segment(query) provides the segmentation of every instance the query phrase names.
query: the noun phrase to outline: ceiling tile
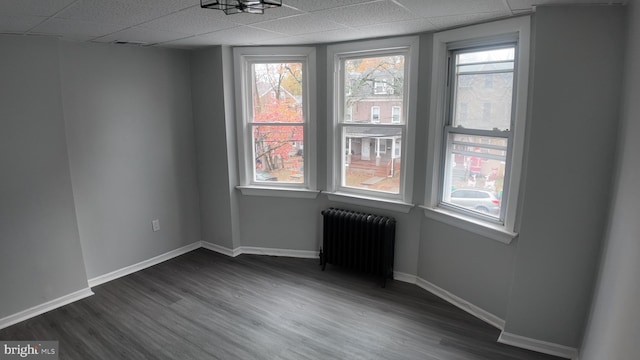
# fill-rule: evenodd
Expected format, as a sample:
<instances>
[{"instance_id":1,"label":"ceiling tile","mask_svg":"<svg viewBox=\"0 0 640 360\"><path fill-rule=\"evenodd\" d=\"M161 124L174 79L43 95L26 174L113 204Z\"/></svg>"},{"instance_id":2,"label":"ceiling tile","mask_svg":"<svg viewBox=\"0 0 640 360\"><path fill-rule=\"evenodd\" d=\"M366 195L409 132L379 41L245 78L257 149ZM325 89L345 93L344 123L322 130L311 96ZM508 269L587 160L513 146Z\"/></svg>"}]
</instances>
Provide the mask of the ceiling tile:
<instances>
[{"instance_id":1,"label":"ceiling tile","mask_svg":"<svg viewBox=\"0 0 640 360\"><path fill-rule=\"evenodd\" d=\"M174 10L179 10L200 5L200 0L136 0L134 1L137 5L146 6L160 7L164 9ZM130 0L128 0L128 2L133 2Z\"/></svg>"},{"instance_id":2,"label":"ceiling tile","mask_svg":"<svg viewBox=\"0 0 640 360\"><path fill-rule=\"evenodd\" d=\"M252 25L255 27L291 35L298 35L323 31L329 31L339 29L345 29L346 27L337 23L310 14L297 16L277 20L264 22Z\"/></svg>"},{"instance_id":3,"label":"ceiling tile","mask_svg":"<svg viewBox=\"0 0 640 360\"><path fill-rule=\"evenodd\" d=\"M176 48L185 49L201 47L214 45L218 45L216 43L212 43L209 39L203 36L194 36L186 38L165 42L160 45L164 47Z\"/></svg>"},{"instance_id":4,"label":"ceiling tile","mask_svg":"<svg viewBox=\"0 0 640 360\"><path fill-rule=\"evenodd\" d=\"M353 40L362 39L367 37L367 33L356 29L350 29L349 31L339 30L330 31L326 32L320 32L304 35L304 38L307 39L306 43L329 43L347 41Z\"/></svg>"},{"instance_id":5,"label":"ceiling tile","mask_svg":"<svg viewBox=\"0 0 640 360\"><path fill-rule=\"evenodd\" d=\"M164 17L144 23L143 27L150 29L158 30L173 31L197 35L238 26L237 24L227 20L227 16L222 11L208 11L208 9L202 9L198 6L174 13Z\"/></svg>"},{"instance_id":6,"label":"ceiling tile","mask_svg":"<svg viewBox=\"0 0 640 360\"><path fill-rule=\"evenodd\" d=\"M156 30L151 30L139 27L134 27L105 36L94 40L95 41L108 43L116 41L141 42L152 44L170 41L186 37L190 35L180 33Z\"/></svg>"},{"instance_id":7,"label":"ceiling tile","mask_svg":"<svg viewBox=\"0 0 640 360\"><path fill-rule=\"evenodd\" d=\"M11 33L20 33L25 32L29 30L38 24L46 19L45 17L22 15L8 15L0 14L0 32Z\"/></svg>"},{"instance_id":8,"label":"ceiling tile","mask_svg":"<svg viewBox=\"0 0 640 360\"><path fill-rule=\"evenodd\" d=\"M0 0L0 14L5 15L23 15L46 16L50 16L63 9L76 0Z\"/></svg>"},{"instance_id":9,"label":"ceiling tile","mask_svg":"<svg viewBox=\"0 0 640 360\"><path fill-rule=\"evenodd\" d=\"M253 28L249 26L240 26L235 28L223 30L188 38L178 44L199 44L200 46L209 45L251 45L256 43L284 37L286 37L286 35L265 30Z\"/></svg>"},{"instance_id":10,"label":"ceiling tile","mask_svg":"<svg viewBox=\"0 0 640 360\"><path fill-rule=\"evenodd\" d=\"M93 21L101 23L110 23L127 25L132 26L169 14L175 10L159 6L144 6L132 1L106 0L80 0L57 15L57 18L71 19L87 21Z\"/></svg>"},{"instance_id":11,"label":"ceiling tile","mask_svg":"<svg viewBox=\"0 0 640 360\"><path fill-rule=\"evenodd\" d=\"M336 22L349 26L355 27L364 26L396 21L417 19L415 18L419 17L412 13L408 10L390 1L382 1L366 3L335 9L326 10L314 13L327 19Z\"/></svg>"},{"instance_id":12,"label":"ceiling tile","mask_svg":"<svg viewBox=\"0 0 640 360\"><path fill-rule=\"evenodd\" d=\"M190 50L197 49L203 47L202 45L190 45L177 43L182 40L178 40L177 42L170 42L162 43L161 47L163 48L167 48L185 50Z\"/></svg>"},{"instance_id":13,"label":"ceiling tile","mask_svg":"<svg viewBox=\"0 0 640 360\"><path fill-rule=\"evenodd\" d=\"M459 26L461 25L472 24L484 21L501 18L505 16L503 12L495 12L493 13L471 14L466 15L446 16L442 17L430 18L429 21L433 23L438 29L441 29Z\"/></svg>"},{"instance_id":14,"label":"ceiling tile","mask_svg":"<svg viewBox=\"0 0 640 360\"><path fill-rule=\"evenodd\" d=\"M495 12L503 12L508 13L509 9L505 4L503 0L458 0L454 1L430 0L396 0L408 9L422 17L428 18L455 15L482 13Z\"/></svg>"},{"instance_id":15,"label":"ceiling tile","mask_svg":"<svg viewBox=\"0 0 640 360\"><path fill-rule=\"evenodd\" d=\"M436 29L436 26L426 19L419 19L415 20L397 22L359 27L357 29L364 33L369 37L376 37L389 36L413 34L424 32L432 31Z\"/></svg>"},{"instance_id":16,"label":"ceiling tile","mask_svg":"<svg viewBox=\"0 0 640 360\"><path fill-rule=\"evenodd\" d=\"M303 45L312 43L303 35L298 36L289 36L280 38L276 38L259 41L256 41L252 44L257 45L279 45L283 46L294 45Z\"/></svg>"},{"instance_id":17,"label":"ceiling tile","mask_svg":"<svg viewBox=\"0 0 640 360\"><path fill-rule=\"evenodd\" d=\"M580 4L616 4L627 3L623 0L615 0L611 1L607 0L507 0L509 7L513 10L531 10L533 6L544 5L557 5Z\"/></svg>"},{"instance_id":18,"label":"ceiling tile","mask_svg":"<svg viewBox=\"0 0 640 360\"><path fill-rule=\"evenodd\" d=\"M51 18L29 31L34 33L54 35L69 36L75 38L81 37L84 38L93 38L106 35L122 29L122 25L90 22L75 20L61 19L55 18Z\"/></svg>"},{"instance_id":19,"label":"ceiling tile","mask_svg":"<svg viewBox=\"0 0 640 360\"><path fill-rule=\"evenodd\" d=\"M340 7L345 6L361 3L375 1L377 0L324 0L320 1L300 0L284 0L283 3L285 6L289 6L300 10L309 12Z\"/></svg>"}]
</instances>

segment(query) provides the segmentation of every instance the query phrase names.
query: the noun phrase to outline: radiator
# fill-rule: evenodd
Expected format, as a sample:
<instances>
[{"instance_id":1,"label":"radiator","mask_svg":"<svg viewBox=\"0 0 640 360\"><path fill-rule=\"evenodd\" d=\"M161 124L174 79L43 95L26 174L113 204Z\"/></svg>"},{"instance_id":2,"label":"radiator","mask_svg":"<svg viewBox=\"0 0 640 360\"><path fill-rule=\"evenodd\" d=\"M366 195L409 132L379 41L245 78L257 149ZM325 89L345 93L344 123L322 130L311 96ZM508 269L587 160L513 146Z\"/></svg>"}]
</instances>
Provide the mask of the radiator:
<instances>
[{"instance_id":1,"label":"radiator","mask_svg":"<svg viewBox=\"0 0 640 360\"><path fill-rule=\"evenodd\" d=\"M332 208L321 211L323 218L323 246L320 252L320 258L323 272L327 263L368 273L381 277L383 287L385 287L387 278L393 277L393 269L395 234L395 218Z\"/></svg>"}]
</instances>

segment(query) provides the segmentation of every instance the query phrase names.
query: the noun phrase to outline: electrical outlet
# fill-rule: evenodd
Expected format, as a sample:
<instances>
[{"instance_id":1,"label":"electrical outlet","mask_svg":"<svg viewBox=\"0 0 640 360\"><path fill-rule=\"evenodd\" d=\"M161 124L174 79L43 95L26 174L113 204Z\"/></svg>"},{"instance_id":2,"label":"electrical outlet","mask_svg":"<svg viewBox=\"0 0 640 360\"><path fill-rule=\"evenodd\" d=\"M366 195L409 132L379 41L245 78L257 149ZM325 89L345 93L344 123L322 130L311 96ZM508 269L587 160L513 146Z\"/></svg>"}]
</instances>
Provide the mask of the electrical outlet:
<instances>
[{"instance_id":1,"label":"electrical outlet","mask_svg":"<svg viewBox=\"0 0 640 360\"><path fill-rule=\"evenodd\" d=\"M159 231L160 229L160 224L159 219L154 219L156 220L152 220L152 227L154 232Z\"/></svg>"}]
</instances>

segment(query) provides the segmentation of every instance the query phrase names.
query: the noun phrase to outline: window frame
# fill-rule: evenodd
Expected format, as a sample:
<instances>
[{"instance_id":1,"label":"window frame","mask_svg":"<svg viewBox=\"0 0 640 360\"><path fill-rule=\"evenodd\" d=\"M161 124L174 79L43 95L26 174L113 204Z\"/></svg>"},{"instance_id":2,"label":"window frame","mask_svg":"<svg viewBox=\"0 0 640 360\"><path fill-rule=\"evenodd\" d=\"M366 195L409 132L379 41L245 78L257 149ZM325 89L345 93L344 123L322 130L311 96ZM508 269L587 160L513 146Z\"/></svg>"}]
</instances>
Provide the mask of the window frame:
<instances>
[{"instance_id":1,"label":"window frame","mask_svg":"<svg viewBox=\"0 0 640 360\"><path fill-rule=\"evenodd\" d=\"M370 123L374 124L378 124L380 123L381 115L381 111L380 106L374 105L375 106L371 106L370 117ZM374 113L377 117L377 119L374 119Z\"/></svg>"},{"instance_id":2,"label":"window frame","mask_svg":"<svg viewBox=\"0 0 640 360\"><path fill-rule=\"evenodd\" d=\"M386 85L382 79L374 79L373 86L373 95L387 95Z\"/></svg>"},{"instance_id":3,"label":"window frame","mask_svg":"<svg viewBox=\"0 0 640 360\"><path fill-rule=\"evenodd\" d=\"M393 105L391 108L391 123L394 124L400 124L401 122L402 107ZM394 112L397 108L397 122L396 119Z\"/></svg>"},{"instance_id":4,"label":"window frame","mask_svg":"<svg viewBox=\"0 0 640 360\"><path fill-rule=\"evenodd\" d=\"M234 72L236 112L236 133L238 145L238 156L240 183L237 187L245 195L274 196L281 197L314 198L318 195L317 185L316 132L316 47L237 47L233 49L235 67ZM282 62L303 62L303 90L302 99L304 116L303 122L299 123L303 128L304 183L286 182L280 182L272 183L255 181L254 173L255 169L253 149L253 126L257 125L249 119L252 113L252 106L250 77L251 65L255 63L278 63ZM264 122L264 126L277 125L269 122Z\"/></svg>"},{"instance_id":5,"label":"window frame","mask_svg":"<svg viewBox=\"0 0 640 360\"><path fill-rule=\"evenodd\" d=\"M499 21L450 30L434 34L431 94L428 143L430 155L427 159L427 167L424 204L425 216L507 244L517 237L517 224L522 166L524 155L525 129L527 112L530 36L530 16L523 16ZM513 115L510 148L510 167L505 175L508 180L508 198L503 206L504 214L502 221L497 221L446 206L441 205L442 186L444 177L446 151L444 147L446 140L445 126L447 122L447 113L452 105L447 103L449 96L447 88L449 62L448 57L451 50L469 48L474 46L483 47L512 41L517 40L512 109Z\"/></svg>"},{"instance_id":6,"label":"window frame","mask_svg":"<svg viewBox=\"0 0 640 360\"><path fill-rule=\"evenodd\" d=\"M402 37L377 40L372 40L332 45L327 46L327 72L335 75L328 79L327 95L329 114L327 141L328 156L327 175L327 194L330 200L385 209L407 213L414 206L412 202L413 190L413 168L415 153L415 137L417 94L417 83L419 40L417 36ZM345 81L341 72L341 62L350 58L391 55L402 53L405 57L405 68L404 99L400 117L404 115L405 124L353 124L340 121L343 115L343 101ZM401 127L403 139L401 143L400 155L402 159L401 177L399 194L388 193L342 186L343 171L342 166L342 128L353 126L380 126Z\"/></svg>"}]
</instances>

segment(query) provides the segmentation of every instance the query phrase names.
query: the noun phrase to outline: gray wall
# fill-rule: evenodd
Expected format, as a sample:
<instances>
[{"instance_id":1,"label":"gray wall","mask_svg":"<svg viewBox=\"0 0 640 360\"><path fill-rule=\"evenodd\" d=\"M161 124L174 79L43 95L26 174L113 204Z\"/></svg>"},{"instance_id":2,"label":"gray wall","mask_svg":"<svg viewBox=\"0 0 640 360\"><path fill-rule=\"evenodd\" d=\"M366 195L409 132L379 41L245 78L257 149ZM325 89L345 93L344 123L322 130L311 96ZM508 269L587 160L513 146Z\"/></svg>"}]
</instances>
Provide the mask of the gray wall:
<instances>
[{"instance_id":1,"label":"gray wall","mask_svg":"<svg viewBox=\"0 0 640 360\"><path fill-rule=\"evenodd\" d=\"M229 47L217 47L195 51L191 55L191 80L194 121L196 131L197 165L198 180L200 191L200 209L202 220L201 238L205 241L231 249L239 247L239 222L238 195L234 187L238 184L235 131L232 53Z\"/></svg>"},{"instance_id":2,"label":"gray wall","mask_svg":"<svg viewBox=\"0 0 640 360\"><path fill-rule=\"evenodd\" d=\"M640 213L640 192L637 187L640 182L640 144L638 140L640 136L640 78L640 6L635 3L630 5L628 21L629 31L626 45L627 51L626 64L624 68L625 80L622 111L622 122L617 173L612 201L612 207L600 275L589 325L586 334L581 359L586 360L623 360L637 358L640 353L640 280L640 224L638 217Z\"/></svg>"},{"instance_id":3,"label":"gray wall","mask_svg":"<svg viewBox=\"0 0 640 360\"><path fill-rule=\"evenodd\" d=\"M58 46L55 40L40 38L27 38L20 36L0 36L0 141L0 288L0 318L4 317L88 287L76 220L65 137L59 75Z\"/></svg>"},{"instance_id":4,"label":"gray wall","mask_svg":"<svg viewBox=\"0 0 640 360\"><path fill-rule=\"evenodd\" d=\"M415 218L419 227L411 238L415 244L413 250L418 254L416 274L421 278L465 300L502 319L506 316L507 299L512 275L516 244L506 245L424 217L423 212L417 209L413 211L420 215ZM420 205L424 200L424 190L426 167L429 145L424 139L427 139L429 107L430 102L421 100L418 104L416 155L414 187L414 201ZM421 35L420 49L419 88L418 99L430 99L433 38L431 34Z\"/></svg>"},{"instance_id":5,"label":"gray wall","mask_svg":"<svg viewBox=\"0 0 640 360\"><path fill-rule=\"evenodd\" d=\"M500 318L505 320L508 301L508 295L513 275L513 271L517 242L506 245L492 239L488 239L431 219L422 219L419 254L419 267L418 276L427 281L467 301Z\"/></svg>"},{"instance_id":6,"label":"gray wall","mask_svg":"<svg viewBox=\"0 0 640 360\"><path fill-rule=\"evenodd\" d=\"M62 44L60 55L61 59L62 89L71 173L79 230L89 279L128 266L200 240L200 217L196 170L194 129L192 116L191 83L188 53L182 51L99 44ZM161 230L153 233L151 223L153 219L160 219Z\"/></svg>"},{"instance_id":7,"label":"gray wall","mask_svg":"<svg viewBox=\"0 0 640 360\"><path fill-rule=\"evenodd\" d=\"M509 298L505 332L578 348L589 307L608 210L617 134L621 88L621 74L624 46L624 9L620 7L539 7L535 16L534 71L526 171L522 217L512 286Z\"/></svg>"}]
</instances>

